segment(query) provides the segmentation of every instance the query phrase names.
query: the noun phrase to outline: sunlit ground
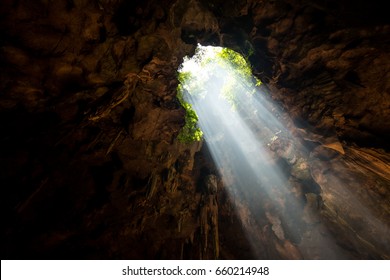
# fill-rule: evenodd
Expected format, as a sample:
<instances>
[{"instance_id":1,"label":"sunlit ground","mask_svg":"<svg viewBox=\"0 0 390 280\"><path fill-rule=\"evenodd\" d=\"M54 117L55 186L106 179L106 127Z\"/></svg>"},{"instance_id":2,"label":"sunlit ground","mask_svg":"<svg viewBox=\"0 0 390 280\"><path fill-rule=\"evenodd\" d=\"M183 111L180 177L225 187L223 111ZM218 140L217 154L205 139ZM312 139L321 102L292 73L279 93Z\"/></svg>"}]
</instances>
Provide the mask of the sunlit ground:
<instances>
[{"instance_id":1,"label":"sunlit ground","mask_svg":"<svg viewBox=\"0 0 390 280\"><path fill-rule=\"evenodd\" d=\"M225 187L234 203L244 231L252 247L252 253L257 257L264 257L264 236L270 232L276 237L274 242L291 253L288 258L312 258L322 250L327 251L325 255L329 258L338 258L342 257L324 228L321 235L313 225L310 236L305 236L309 225L316 223L316 217L307 213L302 196L294 193L294 187L288 179L286 168L278 162L275 153L279 153L290 167L297 163L300 155L295 151L293 138L281 119L282 114L259 88L259 82L250 75L244 60L221 48L198 46L197 54L191 59L186 58L179 72L181 73L182 93L184 100L191 104L199 119L198 123L206 143L217 167ZM294 251L291 241L305 249ZM302 167L303 177L309 168ZM276 143L283 143L283 147L275 148ZM233 58L237 61L228 61Z\"/></svg>"}]
</instances>

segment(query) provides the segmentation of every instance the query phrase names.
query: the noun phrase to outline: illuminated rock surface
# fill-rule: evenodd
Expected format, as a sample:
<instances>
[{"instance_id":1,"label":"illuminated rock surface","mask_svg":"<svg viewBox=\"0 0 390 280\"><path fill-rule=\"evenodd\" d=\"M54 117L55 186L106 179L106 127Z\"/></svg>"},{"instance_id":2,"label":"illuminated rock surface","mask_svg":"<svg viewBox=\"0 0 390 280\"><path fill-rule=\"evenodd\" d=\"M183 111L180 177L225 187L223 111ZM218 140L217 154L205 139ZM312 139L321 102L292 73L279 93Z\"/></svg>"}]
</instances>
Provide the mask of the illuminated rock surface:
<instances>
[{"instance_id":1,"label":"illuminated rock surface","mask_svg":"<svg viewBox=\"0 0 390 280\"><path fill-rule=\"evenodd\" d=\"M17 1L5 0L0 3L1 48L0 53L0 161L1 202L4 221L2 227L2 258L29 259L43 258L92 259L247 259L251 258L272 259L390 259L390 154L389 41L390 27L385 7L366 1L300 1L296 0L272 1L200 1L191 0L137 1L105 0ZM247 55L256 75L263 83L262 88L289 119L287 127L297 142L281 137L270 145L271 163L282 168L291 188L277 197L287 197L273 204L262 192L248 194L250 201L229 196L227 192L228 175L222 180L206 146L202 143L184 144L175 140L184 122L185 112L176 97L177 71L185 56L194 54L197 43L227 47ZM289 196L303 200L302 206L291 212Z\"/></svg>"}]
</instances>

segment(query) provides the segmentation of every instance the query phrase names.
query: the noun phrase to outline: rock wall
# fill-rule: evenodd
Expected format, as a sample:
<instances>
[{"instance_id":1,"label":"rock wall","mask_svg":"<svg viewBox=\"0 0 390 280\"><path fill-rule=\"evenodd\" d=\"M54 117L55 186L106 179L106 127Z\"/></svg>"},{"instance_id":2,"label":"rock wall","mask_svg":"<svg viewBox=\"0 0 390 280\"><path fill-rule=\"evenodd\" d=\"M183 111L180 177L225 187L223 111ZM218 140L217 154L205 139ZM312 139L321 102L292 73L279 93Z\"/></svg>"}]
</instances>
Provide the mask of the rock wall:
<instances>
[{"instance_id":1,"label":"rock wall","mask_svg":"<svg viewBox=\"0 0 390 280\"><path fill-rule=\"evenodd\" d=\"M0 3L1 62L0 95L0 160L1 204L5 220L2 232L2 258L130 259L134 258L189 259L234 258L336 258L331 252L318 247L311 233L317 231L336 239L343 258L390 258L389 231L389 112L389 72L388 36L390 27L382 7L363 1L234 1L170 0L158 1L84 0L36 1L6 0ZM311 150L301 152L301 170L292 168L290 180L296 182L296 191L308 201L300 214L307 230L298 238L281 235L284 223L277 214L261 209L249 209L244 202L230 200L220 180L211 176L218 174L203 143L186 144L177 142L176 137L184 123L184 111L176 97L176 72L184 56L194 52L197 43L226 46L246 55L270 96L284 111L291 130L303 145L310 143ZM289 157L284 149L289 143L276 143L272 153L282 161ZM242 229L246 222L253 225L251 234L257 240L249 240ZM251 211L261 211L264 218L260 221L251 221ZM307 217L309 212L318 213L317 221ZM257 242L257 252L250 248L249 242ZM299 180L302 172L310 177ZM309 179L311 188L304 184Z\"/></svg>"}]
</instances>

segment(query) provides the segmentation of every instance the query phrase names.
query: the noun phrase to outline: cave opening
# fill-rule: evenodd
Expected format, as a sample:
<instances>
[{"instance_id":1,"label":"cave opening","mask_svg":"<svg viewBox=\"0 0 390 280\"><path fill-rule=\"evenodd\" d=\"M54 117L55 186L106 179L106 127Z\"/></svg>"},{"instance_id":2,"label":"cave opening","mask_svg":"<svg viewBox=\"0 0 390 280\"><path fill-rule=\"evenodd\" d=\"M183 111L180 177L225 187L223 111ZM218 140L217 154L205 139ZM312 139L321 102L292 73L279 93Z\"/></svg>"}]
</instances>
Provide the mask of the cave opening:
<instances>
[{"instance_id":1,"label":"cave opening","mask_svg":"<svg viewBox=\"0 0 390 280\"><path fill-rule=\"evenodd\" d=\"M194 56L185 58L179 70L178 97L186 111L186 124L179 136L180 141L198 141L203 139L213 160L224 189L233 204L243 230L255 256L259 258L263 255L257 231L268 223L272 224L270 232L280 240L287 238L297 245L303 243L307 246L326 250L331 258L342 258L341 252L332 243L332 235L318 232L313 229L311 233L315 238L302 240L306 225L302 218L316 220L315 213L304 213L307 196L294 194L294 182L290 180L291 173L297 173L294 178L307 187L309 193L314 193L315 186L306 163L301 154L303 149L290 131L285 120L286 115L261 87L261 81L252 75L251 67L243 56L232 50L225 48L198 45ZM208 175L204 180L209 192L215 193L217 184L215 178Z\"/></svg>"},{"instance_id":2,"label":"cave opening","mask_svg":"<svg viewBox=\"0 0 390 280\"><path fill-rule=\"evenodd\" d=\"M191 0L135 1L1 1L1 28L3 45L0 49L0 109L1 147L0 155L3 211L2 258L151 259L390 259L390 158L389 151L390 121L388 27L385 21L383 5L366 4L345 0L333 4L329 1L250 1ZM200 68L196 76L187 77L185 71L176 76L184 55L193 55L198 43L227 47L243 53L244 59L225 49L202 63L211 69ZM228 67L239 70L243 60L248 60L261 83L251 76L252 70L231 74ZM203 87L214 90L191 93L190 88L198 76ZM208 62L223 55L236 57L224 65ZM183 87L186 78L193 83ZM177 93L178 78L182 82Z\"/></svg>"}]
</instances>

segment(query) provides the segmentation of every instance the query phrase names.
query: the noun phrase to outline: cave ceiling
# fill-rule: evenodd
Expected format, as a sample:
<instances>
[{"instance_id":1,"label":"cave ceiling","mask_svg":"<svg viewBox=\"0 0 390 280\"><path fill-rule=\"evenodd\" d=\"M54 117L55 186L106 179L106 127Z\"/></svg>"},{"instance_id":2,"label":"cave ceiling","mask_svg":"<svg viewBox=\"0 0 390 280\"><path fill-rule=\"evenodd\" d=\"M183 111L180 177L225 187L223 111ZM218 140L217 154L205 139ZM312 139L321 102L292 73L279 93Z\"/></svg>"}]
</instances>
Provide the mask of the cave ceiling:
<instances>
[{"instance_id":1,"label":"cave ceiling","mask_svg":"<svg viewBox=\"0 0 390 280\"><path fill-rule=\"evenodd\" d=\"M33 0L3 0L0 5L0 162L1 202L4 221L2 228L2 258L139 259L247 259L251 258L274 259L390 259L390 157L389 153L390 119L390 52L390 26L386 10L381 4L364 1L249 0L245 1L167 0L130 1L116 0ZM310 150L298 153L300 166L294 163L288 170L294 193L305 197L306 205L285 221L269 208L260 193L255 196L265 205L255 209L248 208L244 201L233 201L227 195L205 144L201 142L188 144L177 141L177 136L184 125L185 111L176 97L177 71L185 56L194 54L197 44L228 47L248 58L255 76L263 82L262 89L281 110L290 130ZM277 159L288 161L289 139L280 139L270 151ZM283 233L283 228L293 221L303 226L297 237ZM213 192L206 184L219 185ZM262 212L256 221L253 211ZM245 223L252 225L244 234ZM326 240L337 240L328 247Z\"/></svg>"}]
</instances>

